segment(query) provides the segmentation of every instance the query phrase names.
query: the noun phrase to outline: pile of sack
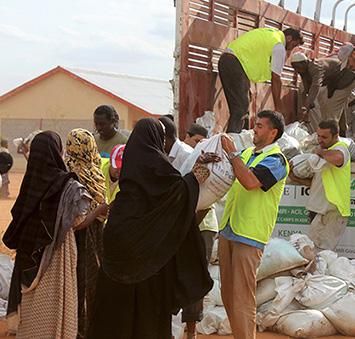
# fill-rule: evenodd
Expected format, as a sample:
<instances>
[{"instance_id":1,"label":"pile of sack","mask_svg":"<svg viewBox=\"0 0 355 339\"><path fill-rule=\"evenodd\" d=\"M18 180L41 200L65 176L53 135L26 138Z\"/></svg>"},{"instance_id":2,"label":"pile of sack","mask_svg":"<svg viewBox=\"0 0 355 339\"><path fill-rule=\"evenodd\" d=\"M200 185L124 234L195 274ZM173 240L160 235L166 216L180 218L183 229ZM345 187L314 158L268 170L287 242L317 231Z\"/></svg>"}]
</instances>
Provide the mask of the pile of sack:
<instances>
[{"instance_id":1,"label":"pile of sack","mask_svg":"<svg viewBox=\"0 0 355 339\"><path fill-rule=\"evenodd\" d=\"M257 273L257 289L256 293L257 305L257 326L259 331L272 331L297 338L307 338L333 335L338 333L349 336L355 336L355 262L344 257L340 257L333 251L321 251L316 255L314 251L314 244L306 235L294 234L289 241L276 238L271 239L265 248L261 263ZM220 292L219 265L210 265L209 269L214 282L214 287L205 298L204 305L204 317L197 327L198 331L203 334L217 333L221 335L231 334L229 322L222 301Z\"/></svg>"},{"instance_id":2,"label":"pile of sack","mask_svg":"<svg viewBox=\"0 0 355 339\"><path fill-rule=\"evenodd\" d=\"M14 266L14 262L9 256L0 253L0 317L2 317L6 316L7 308L8 298L10 287L11 278Z\"/></svg>"}]
</instances>

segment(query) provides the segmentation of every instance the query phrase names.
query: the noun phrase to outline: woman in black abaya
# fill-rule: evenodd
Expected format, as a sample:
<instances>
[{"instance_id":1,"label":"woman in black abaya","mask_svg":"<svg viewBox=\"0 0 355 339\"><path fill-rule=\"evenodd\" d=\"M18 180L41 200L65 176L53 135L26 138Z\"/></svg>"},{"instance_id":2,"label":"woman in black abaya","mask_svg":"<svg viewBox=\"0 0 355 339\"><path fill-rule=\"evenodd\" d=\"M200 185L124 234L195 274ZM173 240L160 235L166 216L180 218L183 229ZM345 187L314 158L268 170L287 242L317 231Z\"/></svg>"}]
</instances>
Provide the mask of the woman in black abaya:
<instances>
[{"instance_id":1,"label":"woman in black abaya","mask_svg":"<svg viewBox=\"0 0 355 339\"><path fill-rule=\"evenodd\" d=\"M164 339L171 338L171 314L176 311L201 299L211 288L213 283L208 274L203 244L198 227L195 222L195 212L199 191L199 185L208 175L208 170L200 164L194 166L193 172L183 177L173 168L164 152L165 133L163 125L156 119L141 119L136 125L128 141L123 158L123 165L120 178L120 189L110 213L107 225L104 230L104 255L102 269L99 275L95 305L94 316L91 322L90 338L121 339ZM212 157L206 161L218 161L217 157Z\"/></svg>"}]
</instances>

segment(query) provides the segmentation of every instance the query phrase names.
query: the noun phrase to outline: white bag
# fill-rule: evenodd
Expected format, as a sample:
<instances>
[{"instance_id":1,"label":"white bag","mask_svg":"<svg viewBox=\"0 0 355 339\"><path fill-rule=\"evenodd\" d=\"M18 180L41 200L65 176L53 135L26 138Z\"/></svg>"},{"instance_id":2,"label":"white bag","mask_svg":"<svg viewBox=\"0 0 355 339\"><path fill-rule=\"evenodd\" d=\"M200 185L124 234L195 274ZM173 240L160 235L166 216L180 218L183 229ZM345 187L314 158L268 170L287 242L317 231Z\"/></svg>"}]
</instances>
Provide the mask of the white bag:
<instances>
[{"instance_id":1,"label":"white bag","mask_svg":"<svg viewBox=\"0 0 355 339\"><path fill-rule=\"evenodd\" d=\"M230 324L228 317L226 317L220 324L219 326L218 333L219 336L224 336L233 334L232 333L232 332Z\"/></svg>"},{"instance_id":2,"label":"white bag","mask_svg":"<svg viewBox=\"0 0 355 339\"><path fill-rule=\"evenodd\" d=\"M203 210L208 208L215 202L223 197L232 185L235 179L232 166L229 161L226 154L222 148L221 139L222 134L218 134L208 139L198 143L191 155L187 158L181 168L182 175L189 173L193 167L202 150L205 152L213 152L220 156L222 160L220 162L207 164L210 171L210 174L208 178L204 183L200 185L200 192L196 210Z\"/></svg>"},{"instance_id":3,"label":"white bag","mask_svg":"<svg viewBox=\"0 0 355 339\"><path fill-rule=\"evenodd\" d=\"M328 274L333 276L344 280L355 285L355 267L352 265L350 260L344 257L339 257L331 263L328 267Z\"/></svg>"},{"instance_id":4,"label":"white bag","mask_svg":"<svg viewBox=\"0 0 355 339\"><path fill-rule=\"evenodd\" d=\"M345 335L350 336L355 336L355 296L353 293L349 293L334 304L330 306L322 311L326 317L339 332Z\"/></svg>"},{"instance_id":5,"label":"white bag","mask_svg":"<svg viewBox=\"0 0 355 339\"><path fill-rule=\"evenodd\" d=\"M276 238L272 238L269 242L265 247L263 255L261 261L260 265L257 271L257 281L261 280L277 273L292 269L307 264L308 260L302 257L294 247L287 241L283 239Z\"/></svg>"},{"instance_id":6,"label":"white bag","mask_svg":"<svg viewBox=\"0 0 355 339\"><path fill-rule=\"evenodd\" d=\"M296 122L290 124L286 126L284 131L290 136L294 138L300 142L301 141L307 137L309 136L309 134L307 130L305 128L300 122L296 121Z\"/></svg>"},{"instance_id":7,"label":"white bag","mask_svg":"<svg viewBox=\"0 0 355 339\"><path fill-rule=\"evenodd\" d=\"M211 137L216 127L216 120L215 113L212 111L205 111L203 116L200 117L196 119L196 123L202 126L208 130L208 137Z\"/></svg>"},{"instance_id":8,"label":"white bag","mask_svg":"<svg viewBox=\"0 0 355 339\"><path fill-rule=\"evenodd\" d=\"M0 298L6 300L8 300L8 296L9 292L11 279L14 266L14 263L12 259L8 256L4 254L0 254Z\"/></svg>"},{"instance_id":9,"label":"white bag","mask_svg":"<svg viewBox=\"0 0 355 339\"><path fill-rule=\"evenodd\" d=\"M218 306L223 306L223 302L221 296L220 284L218 280L214 280L214 283L212 288L205 297L204 300L204 306L208 307L213 306L213 307Z\"/></svg>"},{"instance_id":10,"label":"white bag","mask_svg":"<svg viewBox=\"0 0 355 339\"><path fill-rule=\"evenodd\" d=\"M238 151L242 151L250 147L252 147L254 146L253 139L254 135L254 131L252 129L250 130L243 130L239 133L228 133L229 136L233 138L235 144Z\"/></svg>"},{"instance_id":11,"label":"white bag","mask_svg":"<svg viewBox=\"0 0 355 339\"><path fill-rule=\"evenodd\" d=\"M275 290L276 286L275 279L265 279L258 282L256 290L256 296L257 306L259 306L275 298L277 294Z\"/></svg>"},{"instance_id":12,"label":"white bag","mask_svg":"<svg viewBox=\"0 0 355 339\"><path fill-rule=\"evenodd\" d=\"M309 158L313 155L311 154L299 154L292 158L291 161L293 165L293 172L297 177L302 178L309 178L313 177L313 173L311 165L310 167Z\"/></svg>"},{"instance_id":13,"label":"white bag","mask_svg":"<svg viewBox=\"0 0 355 339\"><path fill-rule=\"evenodd\" d=\"M348 290L348 286L345 281L342 280L335 277L322 275L308 275L305 279L305 286L299 294L294 298L307 308L321 310L331 305L340 299L346 294Z\"/></svg>"},{"instance_id":14,"label":"white bag","mask_svg":"<svg viewBox=\"0 0 355 339\"><path fill-rule=\"evenodd\" d=\"M210 264L208 267L208 270L212 279L214 280L218 280L219 282L220 278L220 272L219 265L214 265Z\"/></svg>"},{"instance_id":15,"label":"white bag","mask_svg":"<svg viewBox=\"0 0 355 339\"><path fill-rule=\"evenodd\" d=\"M183 323L182 322L182 311L181 311L176 315L172 315L172 335L174 338L175 339L183 339L184 333L185 324Z\"/></svg>"},{"instance_id":16,"label":"white bag","mask_svg":"<svg viewBox=\"0 0 355 339\"><path fill-rule=\"evenodd\" d=\"M297 155L302 153L300 150L300 145L298 141L294 138L290 136L285 133L283 133L283 135L277 141L277 143L280 147L283 153L287 159L290 159Z\"/></svg>"},{"instance_id":17,"label":"white bag","mask_svg":"<svg viewBox=\"0 0 355 339\"><path fill-rule=\"evenodd\" d=\"M290 241L289 241L298 251L303 257L309 260L313 260L314 259L316 255L314 249L314 244L309 238L307 235L297 233L290 236Z\"/></svg>"},{"instance_id":18,"label":"white bag","mask_svg":"<svg viewBox=\"0 0 355 339\"><path fill-rule=\"evenodd\" d=\"M351 158L352 162L353 161L355 160L355 145L354 141L350 138L339 137L339 140L347 144L348 148Z\"/></svg>"},{"instance_id":19,"label":"white bag","mask_svg":"<svg viewBox=\"0 0 355 339\"><path fill-rule=\"evenodd\" d=\"M310 338L335 335L337 331L334 327L320 311L314 310L299 310L287 314L280 317L273 329L277 332L287 335L293 338Z\"/></svg>"},{"instance_id":20,"label":"white bag","mask_svg":"<svg viewBox=\"0 0 355 339\"><path fill-rule=\"evenodd\" d=\"M327 268L328 266L326 260L318 255L316 257L316 270L312 273L315 275L328 275L328 271Z\"/></svg>"},{"instance_id":21,"label":"white bag","mask_svg":"<svg viewBox=\"0 0 355 339\"><path fill-rule=\"evenodd\" d=\"M318 256L322 258L326 261L328 268L338 257L338 256L336 252L329 250L323 250L318 253Z\"/></svg>"},{"instance_id":22,"label":"white bag","mask_svg":"<svg viewBox=\"0 0 355 339\"><path fill-rule=\"evenodd\" d=\"M206 311L204 316L203 318L196 326L197 331L202 334L209 335L215 333L219 330L220 326L220 325L227 317L226 311L225 311L224 307L216 307Z\"/></svg>"}]
</instances>

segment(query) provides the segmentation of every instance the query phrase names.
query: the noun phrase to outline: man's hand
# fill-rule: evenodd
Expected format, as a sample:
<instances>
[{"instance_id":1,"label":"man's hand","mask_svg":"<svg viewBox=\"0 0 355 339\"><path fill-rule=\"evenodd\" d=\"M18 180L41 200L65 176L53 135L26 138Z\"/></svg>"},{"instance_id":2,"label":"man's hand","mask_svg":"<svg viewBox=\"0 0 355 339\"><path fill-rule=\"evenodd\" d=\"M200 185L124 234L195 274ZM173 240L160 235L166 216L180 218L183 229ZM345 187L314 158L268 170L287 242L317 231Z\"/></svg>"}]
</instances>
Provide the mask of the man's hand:
<instances>
[{"instance_id":1,"label":"man's hand","mask_svg":"<svg viewBox=\"0 0 355 339\"><path fill-rule=\"evenodd\" d=\"M222 147L227 154L237 151L236 147L234 143L233 139L226 134L223 134L221 138Z\"/></svg>"}]
</instances>

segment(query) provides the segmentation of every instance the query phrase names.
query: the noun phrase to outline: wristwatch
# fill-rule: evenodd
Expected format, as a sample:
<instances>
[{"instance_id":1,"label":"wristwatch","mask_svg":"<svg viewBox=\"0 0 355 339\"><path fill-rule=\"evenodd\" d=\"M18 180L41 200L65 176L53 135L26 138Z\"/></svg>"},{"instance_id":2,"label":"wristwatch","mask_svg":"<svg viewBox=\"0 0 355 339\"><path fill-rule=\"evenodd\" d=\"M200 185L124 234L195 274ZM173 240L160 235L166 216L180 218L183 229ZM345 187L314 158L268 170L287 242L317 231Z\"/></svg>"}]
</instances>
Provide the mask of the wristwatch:
<instances>
[{"instance_id":1,"label":"wristwatch","mask_svg":"<svg viewBox=\"0 0 355 339\"><path fill-rule=\"evenodd\" d=\"M231 161L235 158L238 157L240 157L241 153L240 151L236 151L228 153L228 156L227 154L229 161Z\"/></svg>"}]
</instances>

